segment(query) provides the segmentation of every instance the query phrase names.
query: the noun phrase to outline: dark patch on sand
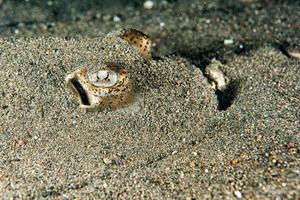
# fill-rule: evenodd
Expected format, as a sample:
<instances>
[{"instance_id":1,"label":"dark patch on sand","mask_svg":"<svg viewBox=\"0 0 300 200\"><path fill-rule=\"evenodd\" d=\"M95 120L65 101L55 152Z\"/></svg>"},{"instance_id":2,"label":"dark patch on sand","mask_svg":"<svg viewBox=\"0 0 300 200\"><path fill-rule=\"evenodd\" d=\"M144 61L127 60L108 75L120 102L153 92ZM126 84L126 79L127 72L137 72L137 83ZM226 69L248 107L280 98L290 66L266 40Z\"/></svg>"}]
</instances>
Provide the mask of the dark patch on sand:
<instances>
[{"instance_id":1,"label":"dark patch on sand","mask_svg":"<svg viewBox=\"0 0 300 200\"><path fill-rule=\"evenodd\" d=\"M233 103L235 98L238 94L239 92L238 90L241 86L241 82L237 80L233 80L229 82L228 85L224 91L217 89L215 93L217 97L218 103L218 110L220 111L224 111L228 109Z\"/></svg>"}]
</instances>

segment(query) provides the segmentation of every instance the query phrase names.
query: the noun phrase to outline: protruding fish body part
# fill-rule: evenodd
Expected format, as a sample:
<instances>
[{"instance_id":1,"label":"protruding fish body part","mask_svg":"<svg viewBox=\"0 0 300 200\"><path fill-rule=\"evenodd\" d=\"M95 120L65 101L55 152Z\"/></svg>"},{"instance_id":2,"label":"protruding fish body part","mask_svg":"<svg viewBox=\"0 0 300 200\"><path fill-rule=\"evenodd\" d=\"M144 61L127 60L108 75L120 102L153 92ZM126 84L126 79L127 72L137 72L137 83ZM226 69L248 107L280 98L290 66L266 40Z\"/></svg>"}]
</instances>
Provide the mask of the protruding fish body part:
<instances>
[{"instance_id":1,"label":"protruding fish body part","mask_svg":"<svg viewBox=\"0 0 300 200\"><path fill-rule=\"evenodd\" d=\"M95 107L104 108L116 108L120 106L129 102L131 97L132 87L127 73L123 67L114 66L108 65L105 69L101 68L101 70L93 69L82 68L77 70L66 77L66 83L68 87L72 92L75 96L81 108L97 108Z\"/></svg>"}]
</instances>

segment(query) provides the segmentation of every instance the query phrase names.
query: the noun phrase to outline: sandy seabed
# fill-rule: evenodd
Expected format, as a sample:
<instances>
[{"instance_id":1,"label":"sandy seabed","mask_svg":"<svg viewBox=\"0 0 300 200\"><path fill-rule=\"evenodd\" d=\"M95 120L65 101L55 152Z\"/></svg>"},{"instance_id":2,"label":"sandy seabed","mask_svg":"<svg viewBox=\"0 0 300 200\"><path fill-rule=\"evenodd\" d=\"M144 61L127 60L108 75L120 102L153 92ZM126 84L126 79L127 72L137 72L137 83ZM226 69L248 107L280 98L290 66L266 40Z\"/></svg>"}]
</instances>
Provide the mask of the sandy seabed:
<instances>
[{"instance_id":1,"label":"sandy seabed","mask_svg":"<svg viewBox=\"0 0 300 200\"><path fill-rule=\"evenodd\" d=\"M281 41L287 40L294 49L298 48L299 37L295 28L285 29L285 24L296 25L297 13L287 18L282 17L281 23L266 25L268 30L279 31L275 38L268 34L256 39L256 34L246 33L249 26L243 26L240 20L252 16L255 24L266 19L259 13L269 13L276 19L285 14L295 13L297 3L278 3L276 8L263 1L232 4L225 5L216 0L214 6L206 8L212 13L205 17L212 22L200 21L201 27L190 28L183 19L176 19L176 26L171 21L174 8L178 3L167 2L166 11L160 14L166 27L160 31L155 16L152 22L144 21L145 25L153 23L153 28L140 28L151 35L155 44L153 61L146 61L124 40L109 40L105 36L109 29L117 29L128 24L139 28L138 21L150 15L150 11L123 14L122 25L102 16L98 18L90 18L96 11L91 8L89 15L80 13L81 19L71 23L62 20L42 30L42 24L18 26L1 26L0 51L0 188L1 198L51 198L84 199L88 198L185 199L230 199L234 198L257 199L296 199L300 197L299 122L300 98L300 59L289 55ZM133 102L123 108L114 110L88 111L80 109L64 82L67 74L81 67L99 65L106 62L122 63L128 71L135 87ZM223 62L222 70L231 81L225 93L217 92L212 88L203 72L214 56ZM199 7L207 6L207 1L200 3L192 1L189 5L182 3L179 8L183 11L182 17L192 19L193 13L188 13L189 8L206 15ZM5 0L1 5L0 21L10 24L9 10L14 4ZM47 18L50 12L42 13L35 4L21 4L17 9L30 6L40 18ZM229 35L239 42L237 46L224 46L223 41ZM244 9L244 13L236 14L230 5ZM234 24L238 24L243 30L237 33ZM182 28L171 33L172 28L177 26ZM267 31L257 26L257 32ZM224 14L223 7L228 9L229 14ZM223 16L227 20L215 22ZM96 26L103 22L103 30ZM27 14L17 13L16 18ZM159 3L153 11L160 10ZM282 10L282 15L278 15L277 9ZM253 17L254 10L260 11ZM12 35L17 29L19 35ZM235 14L239 18L230 17Z\"/></svg>"}]
</instances>

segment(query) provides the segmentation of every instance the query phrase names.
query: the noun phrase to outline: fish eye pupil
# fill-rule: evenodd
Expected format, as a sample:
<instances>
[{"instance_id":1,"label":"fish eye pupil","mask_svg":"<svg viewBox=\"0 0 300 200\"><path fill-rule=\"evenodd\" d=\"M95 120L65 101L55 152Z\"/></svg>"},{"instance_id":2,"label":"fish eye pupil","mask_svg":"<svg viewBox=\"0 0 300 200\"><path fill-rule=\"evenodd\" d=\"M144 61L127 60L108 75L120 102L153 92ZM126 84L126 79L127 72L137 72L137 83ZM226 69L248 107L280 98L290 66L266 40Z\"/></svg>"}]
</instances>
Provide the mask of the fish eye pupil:
<instances>
[{"instance_id":1,"label":"fish eye pupil","mask_svg":"<svg viewBox=\"0 0 300 200\"><path fill-rule=\"evenodd\" d=\"M97 79L101 79L102 80L107 79L109 75L107 71L98 71L97 75Z\"/></svg>"}]
</instances>

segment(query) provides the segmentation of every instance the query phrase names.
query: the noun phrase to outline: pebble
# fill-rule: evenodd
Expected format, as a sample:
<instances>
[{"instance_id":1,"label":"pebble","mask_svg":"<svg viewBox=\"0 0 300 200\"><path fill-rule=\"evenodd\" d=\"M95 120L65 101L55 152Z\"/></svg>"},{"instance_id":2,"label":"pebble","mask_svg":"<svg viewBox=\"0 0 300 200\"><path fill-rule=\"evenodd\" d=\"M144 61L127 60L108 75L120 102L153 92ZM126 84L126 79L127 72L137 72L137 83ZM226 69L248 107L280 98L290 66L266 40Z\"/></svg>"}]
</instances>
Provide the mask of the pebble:
<instances>
[{"instance_id":1,"label":"pebble","mask_svg":"<svg viewBox=\"0 0 300 200\"><path fill-rule=\"evenodd\" d=\"M238 159L233 159L232 161L231 159L231 164L235 166L236 165L240 162L239 161Z\"/></svg>"},{"instance_id":2,"label":"pebble","mask_svg":"<svg viewBox=\"0 0 300 200\"><path fill-rule=\"evenodd\" d=\"M195 161L191 161L190 163L190 167L193 168L197 167L196 166L196 162Z\"/></svg>"},{"instance_id":3,"label":"pebble","mask_svg":"<svg viewBox=\"0 0 300 200\"><path fill-rule=\"evenodd\" d=\"M108 158L104 158L103 161L106 165L112 164L112 160Z\"/></svg>"},{"instance_id":4,"label":"pebble","mask_svg":"<svg viewBox=\"0 0 300 200\"><path fill-rule=\"evenodd\" d=\"M231 39L225 39L224 41L224 45L231 45L235 42Z\"/></svg>"},{"instance_id":5,"label":"pebble","mask_svg":"<svg viewBox=\"0 0 300 200\"><path fill-rule=\"evenodd\" d=\"M120 22L121 20L122 19L118 16L117 15L113 16L113 21L116 22Z\"/></svg>"},{"instance_id":6,"label":"pebble","mask_svg":"<svg viewBox=\"0 0 300 200\"><path fill-rule=\"evenodd\" d=\"M234 195L238 198L242 198L242 193L239 191L234 191Z\"/></svg>"},{"instance_id":7,"label":"pebble","mask_svg":"<svg viewBox=\"0 0 300 200\"><path fill-rule=\"evenodd\" d=\"M101 13L97 13L96 16L97 19L100 19L101 17Z\"/></svg>"},{"instance_id":8,"label":"pebble","mask_svg":"<svg viewBox=\"0 0 300 200\"><path fill-rule=\"evenodd\" d=\"M288 145L289 148L295 148L296 147L295 143L291 142L289 142Z\"/></svg>"},{"instance_id":9,"label":"pebble","mask_svg":"<svg viewBox=\"0 0 300 200\"><path fill-rule=\"evenodd\" d=\"M165 23L164 22L160 22L160 26L161 28L165 27Z\"/></svg>"},{"instance_id":10,"label":"pebble","mask_svg":"<svg viewBox=\"0 0 300 200\"><path fill-rule=\"evenodd\" d=\"M18 143L20 146L24 146L26 143L24 139L20 139L18 142Z\"/></svg>"},{"instance_id":11,"label":"pebble","mask_svg":"<svg viewBox=\"0 0 300 200\"><path fill-rule=\"evenodd\" d=\"M285 187L288 185L286 183L282 183L282 186Z\"/></svg>"},{"instance_id":12,"label":"pebble","mask_svg":"<svg viewBox=\"0 0 300 200\"><path fill-rule=\"evenodd\" d=\"M53 6L53 1L47 1L47 5L49 6Z\"/></svg>"},{"instance_id":13,"label":"pebble","mask_svg":"<svg viewBox=\"0 0 300 200\"><path fill-rule=\"evenodd\" d=\"M145 1L143 5L145 9L152 9L154 5L154 2L150 0L146 0L148 1Z\"/></svg>"}]
</instances>

